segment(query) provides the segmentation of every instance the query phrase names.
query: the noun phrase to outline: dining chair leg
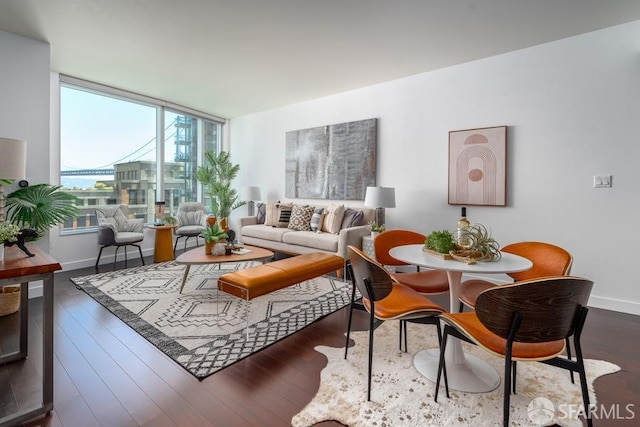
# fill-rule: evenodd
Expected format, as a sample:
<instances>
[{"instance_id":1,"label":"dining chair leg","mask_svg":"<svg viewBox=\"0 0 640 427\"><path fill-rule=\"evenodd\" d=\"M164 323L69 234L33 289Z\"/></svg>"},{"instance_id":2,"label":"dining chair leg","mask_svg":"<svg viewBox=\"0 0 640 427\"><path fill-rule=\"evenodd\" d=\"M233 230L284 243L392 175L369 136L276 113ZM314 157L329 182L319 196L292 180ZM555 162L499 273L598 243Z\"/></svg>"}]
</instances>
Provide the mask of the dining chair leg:
<instances>
[{"instance_id":1,"label":"dining chair leg","mask_svg":"<svg viewBox=\"0 0 640 427\"><path fill-rule=\"evenodd\" d=\"M367 397L367 401L371 401L371 394L372 372L373 346L374 340L374 313L373 315L374 310L372 305L371 309L369 327L369 344L368 367L368 384Z\"/></svg>"},{"instance_id":2,"label":"dining chair leg","mask_svg":"<svg viewBox=\"0 0 640 427\"><path fill-rule=\"evenodd\" d=\"M353 309L355 296L355 288L354 288L351 301L349 308L349 312L347 325L347 329L345 343L345 350L344 359L347 359L348 350L349 348L350 332L353 313Z\"/></svg>"},{"instance_id":3,"label":"dining chair leg","mask_svg":"<svg viewBox=\"0 0 640 427\"><path fill-rule=\"evenodd\" d=\"M572 360L572 355L569 337L565 338L566 347L566 351L568 360ZM574 376L574 372L572 371L570 371L570 375L572 384L575 384Z\"/></svg>"},{"instance_id":4,"label":"dining chair leg","mask_svg":"<svg viewBox=\"0 0 640 427\"><path fill-rule=\"evenodd\" d=\"M503 426L506 427L509 425L511 385L511 376L512 366L511 353L509 348L507 354L505 358L504 377L504 385L503 414Z\"/></svg>"},{"instance_id":5,"label":"dining chair leg","mask_svg":"<svg viewBox=\"0 0 640 427\"><path fill-rule=\"evenodd\" d=\"M437 402L439 390L441 375L444 374L445 388L447 398L449 398L448 382L446 372L445 352L448 334L448 327L449 326L445 325L444 332L441 345L439 359L438 371L436 381L436 388L434 394L434 401Z\"/></svg>"},{"instance_id":6,"label":"dining chair leg","mask_svg":"<svg viewBox=\"0 0 640 427\"><path fill-rule=\"evenodd\" d=\"M512 375L511 379L512 383L512 393L515 394L516 394L516 383L517 373L516 375L517 367L517 361L513 361L512 364Z\"/></svg>"}]
</instances>

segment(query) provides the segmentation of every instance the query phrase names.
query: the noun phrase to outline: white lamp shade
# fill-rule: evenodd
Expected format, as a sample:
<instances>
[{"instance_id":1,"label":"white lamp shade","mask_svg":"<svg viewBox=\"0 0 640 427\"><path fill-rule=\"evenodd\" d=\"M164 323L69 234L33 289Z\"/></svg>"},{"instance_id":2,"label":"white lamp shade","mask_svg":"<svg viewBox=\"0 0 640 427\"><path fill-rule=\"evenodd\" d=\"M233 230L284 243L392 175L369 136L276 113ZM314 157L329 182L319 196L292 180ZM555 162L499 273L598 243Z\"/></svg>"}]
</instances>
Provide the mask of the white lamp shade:
<instances>
[{"instance_id":1,"label":"white lamp shade","mask_svg":"<svg viewBox=\"0 0 640 427\"><path fill-rule=\"evenodd\" d=\"M395 188L387 187L367 187L366 192L364 203L365 206L376 208L395 208Z\"/></svg>"},{"instance_id":2,"label":"white lamp shade","mask_svg":"<svg viewBox=\"0 0 640 427\"><path fill-rule=\"evenodd\" d=\"M26 141L8 138L0 138L0 179L23 179L26 175Z\"/></svg>"},{"instance_id":3,"label":"white lamp shade","mask_svg":"<svg viewBox=\"0 0 640 427\"><path fill-rule=\"evenodd\" d=\"M247 187L243 188L242 196L243 200L250 201L257 201L261 200L261 191L260 187L250 186L252 187Z\"/></svg>"}]
</instances>

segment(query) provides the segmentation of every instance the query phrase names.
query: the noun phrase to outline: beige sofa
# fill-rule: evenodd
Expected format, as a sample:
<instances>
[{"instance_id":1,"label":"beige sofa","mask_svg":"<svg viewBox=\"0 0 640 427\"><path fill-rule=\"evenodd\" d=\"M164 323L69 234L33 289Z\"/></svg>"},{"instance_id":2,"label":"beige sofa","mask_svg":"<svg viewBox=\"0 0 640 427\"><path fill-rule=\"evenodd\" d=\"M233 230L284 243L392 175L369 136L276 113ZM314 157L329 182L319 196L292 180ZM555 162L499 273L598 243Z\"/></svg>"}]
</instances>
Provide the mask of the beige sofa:
<instances>
[{"instance_id":1,"label":"beige sofa","mask_svg":"<svg viewBox=\"0 0 640 427\"><path fill-rule=\"evenodd\" d=\"M361 248L362 237L370 234L368 223L375 219L375 209L359 207L344 207L353 211L361 211L363 215L358 221L359 225L343 228L341 226L337 234L321 230L326 227L324 222L320 227L321 231L301 230L292 229L282 223L274 226L267 221L267 225L258 223L258 218L260 214L260 206L258 216L240 217L240 239L245 244L265 248L276 252L288 254L302 254L314 252L321 252L333 254L346 258L348 244ZM330 206L315 206L316 209L323 207L327 210Z\"/></svg>"}]
</instances>

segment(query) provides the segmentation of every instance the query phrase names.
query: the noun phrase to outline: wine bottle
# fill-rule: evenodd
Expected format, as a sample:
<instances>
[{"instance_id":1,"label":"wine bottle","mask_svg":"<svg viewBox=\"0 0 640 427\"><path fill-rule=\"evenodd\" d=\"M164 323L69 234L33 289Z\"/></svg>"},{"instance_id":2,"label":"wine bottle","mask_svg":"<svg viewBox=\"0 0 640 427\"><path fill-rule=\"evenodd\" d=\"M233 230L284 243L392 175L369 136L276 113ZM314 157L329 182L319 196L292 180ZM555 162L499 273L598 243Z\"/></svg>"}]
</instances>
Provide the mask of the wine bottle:
<instances>
[{"instance_id":1,"label":"wine bottle","mask_svg":"<svg viewBox=\"0 0 640 427\"><path fill-rule=\"evenodd\" d=\"M461 207L461 216L457 223L456 243L462 248L466 249L470 248L472 243L467 233L470 226L470 223L466 217L466 207Z\"/></svg>"}]
</instances>

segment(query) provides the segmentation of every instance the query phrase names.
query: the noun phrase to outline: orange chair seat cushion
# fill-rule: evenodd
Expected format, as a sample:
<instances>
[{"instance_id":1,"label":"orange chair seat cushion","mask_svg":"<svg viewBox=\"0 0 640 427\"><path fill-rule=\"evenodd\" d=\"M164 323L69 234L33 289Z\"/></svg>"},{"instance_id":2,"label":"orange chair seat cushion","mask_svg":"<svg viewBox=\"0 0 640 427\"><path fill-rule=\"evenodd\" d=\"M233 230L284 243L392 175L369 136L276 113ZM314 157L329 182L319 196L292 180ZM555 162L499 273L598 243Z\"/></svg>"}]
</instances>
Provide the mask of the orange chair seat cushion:
<instances>
[{"instance_id":1,"label":"orange chair seat cushion","mask_svg":"<svg viewBox=\"0 0 640 427\"><path fill-rule=\"evenodd\" d=\"M448 292L449 286L448 277L446 271L434 270L427 270L426 271L399 273L392 273L391 275L394 280L413 289L419 293L432 294Z\"/></svg>"},{"instance_id":2,"label":"orange chair seat cushion","mask_svg":"<svg viewBox=\"0 0 640 427\"><path fill-rule=\"evenodd\" d=\"M424 317L430 315L438 315L446 311L440 306L426 297L419 295L412 289L406 286L394 282L392 292L386 297L376 302L374 316L379 319L386 320L405 318ZM368 311L371 312L371 305L369 299L363 298L363 304Z\"/></svg>"},{"instance_id":3,"label":"orange chair seat cushion","mask_svg":"<svg viewBox=\"0 0 640 427\"><path fill-rule=\"evenodd\" d=\"M477 298L480 293L488 289L494 288L499 285L483 280L479 279L471 279L463 282L460 288L459 295L459 300L469 307L475 307Z\"/></svg>"},{"instance_id":4,"label":"orange chair seat cushion","mask_svg":"<svg viewBox=\"0 0 640 427\"><path fill-rule=\"evenodd\" d=\"M286 287L335 271L341 270L344 266L344 259L340 256L324 253L308 253L237 271L224 274L218 278L218 289L242 298L250 299Z\"/></svg>"},{"instance_id":5,"label":"orange chair seat cushion","mask_svg":"<svg viewBox=\"0 0 640 427\"><path fill-rule=\"evenodd\" d=\"M480 321L474 312L466 312L464 313L444 313L440 316L444 321L456 327L474 342L496 356L505 358L506 348L506 340L488 330ZM512 359L517 360L526 360L533 361L550 359L563 353L565 346L565 340L559 340L542 343L532 343L514 342L512 349Z\"/></svg>"}]
</instances>

